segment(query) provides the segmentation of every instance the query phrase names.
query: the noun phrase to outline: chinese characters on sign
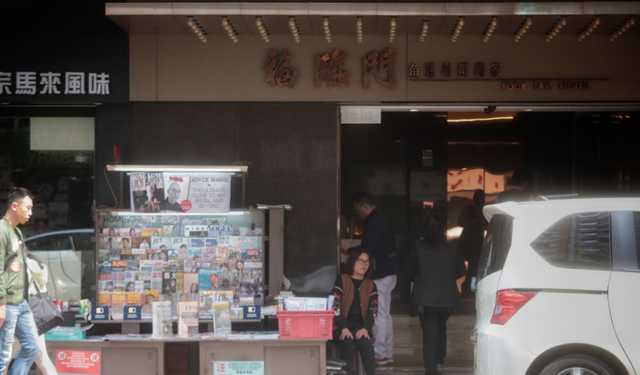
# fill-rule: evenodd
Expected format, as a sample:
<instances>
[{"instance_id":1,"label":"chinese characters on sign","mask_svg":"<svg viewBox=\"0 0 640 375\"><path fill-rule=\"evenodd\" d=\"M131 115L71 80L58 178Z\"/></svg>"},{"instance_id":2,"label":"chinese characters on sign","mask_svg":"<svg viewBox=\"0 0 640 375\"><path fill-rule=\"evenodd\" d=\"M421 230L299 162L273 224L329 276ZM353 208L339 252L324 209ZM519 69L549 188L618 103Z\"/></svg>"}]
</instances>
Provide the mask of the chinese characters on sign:
<instances>
[{"instance_id":1,"label":"chinese characters on sign","mask_svg":"<svg viewBox=\"0 0 640 375\"><path fill-rule=\"evenodd\" d=\"M271 84L272 87L278 86L280 87L285 86L294 87L297 81L299 75L299 71L291 67L289 61L293 57L284 49L278 58L278 51L274 49L269 51L269 57L263 67L263 71L267 73L266 82Z\"/></svg>"},{"instance_id":2,"label":"chinese characters on sign","mask_svg":"<svg viewBox=\"0 0 640 375\"><path fill-rule=\"evenodd\" d=\"M213 361L213 375L264 375L264 361Z\"/></svg>"},{"instance_id":3,"label":"chinese characters on sign","mask_svg":"<svg viewBox=\"0 0 640 375\"><path fill-rule=\"evenodd\" d=\"M15 76L12 72L0 72L0 95L4 94L27 95L83 95L87 94L96 95L109 95L110 74L103 73L67 72L62 73L56 72L15 72Z\"/></svg>"},{"instance_id":4,"label":"chinese characters on sign","mask_svg":"<svg viewBox=\"0 0 640 375\"><path fill-rule=\"evenodd\" d=\"M440 71L442 77L447 78L452 78L454 70L453 65L449 62L443 62ZM430 62L425 64L425 72L424 77L435 79L437 75L436 63ZM485 64L482 62L478 62L473 65L473 75L477 78L485 78ZM469 72L469 64L465 62L459 62L457 66L457 77L467 78ZM496 78L502 76L502 64L497 62L490 63L490 76ZM409 78L420 78L420 67L416 64L410 64L409 69Z\"/></svg>"},{"instance_id":5,"label":"chinese characters on sign","mask_svg":"<svg viewBox=\"0 0 640 375\"><path fill-rule=\"evenodd\" d=\"M395 59L396 51L393 49L388 49L382 53L373 52L363 59L363 88L367 89L369 86L369 76L373 75L377 81L387 88L392 89L396 86L395 71ZM387 81L384 81L376 72L376 68L380 74L387 73Z\"/></svg>"},{"instance_id":6,"label":"chinese characters on sign","mask_svg":"<svg viewBox=\"0 0 640 375\"><path fill-rule=\"evenodd\" d=\"M335 85L339 87L349 87L349 80L352 74L344 68L345 61L347 56L347 52L341 53L336 49L330 56L327 52L323 56L317 55L315 57L314 72L314 86L319 88L322 82L327 81L327 85L330 89Z\"/></svg>"}]
</instances>

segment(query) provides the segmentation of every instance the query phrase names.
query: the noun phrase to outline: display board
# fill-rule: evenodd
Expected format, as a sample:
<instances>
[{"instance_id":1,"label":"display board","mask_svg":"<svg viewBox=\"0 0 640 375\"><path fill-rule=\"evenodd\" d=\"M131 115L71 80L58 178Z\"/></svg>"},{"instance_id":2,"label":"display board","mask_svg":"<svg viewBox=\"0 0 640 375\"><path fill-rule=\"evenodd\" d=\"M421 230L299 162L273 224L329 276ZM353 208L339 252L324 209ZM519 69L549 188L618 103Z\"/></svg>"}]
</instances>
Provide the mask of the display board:
<instances>
[{"instance_id":1,"label":"display board","mask_svg":"<svg viewBox=\"0 0 640 375\"><path fill-rule=\"evenodd\" d=\"M247 304L262 304L266 287L264 278L264 210L242 210L218 214L197 215L184 213L138 213L127 211L109 211L100 217L96 241L98 265L97 280L97 305L111 306L111 311L119 311L126 305L142 305L142 319L151 318L151 301L171 301L176 318L178 301L198 301L200 308L200 318L211 318L213 302L225 301L238 305Z\"/></svg>"}]
</instances>

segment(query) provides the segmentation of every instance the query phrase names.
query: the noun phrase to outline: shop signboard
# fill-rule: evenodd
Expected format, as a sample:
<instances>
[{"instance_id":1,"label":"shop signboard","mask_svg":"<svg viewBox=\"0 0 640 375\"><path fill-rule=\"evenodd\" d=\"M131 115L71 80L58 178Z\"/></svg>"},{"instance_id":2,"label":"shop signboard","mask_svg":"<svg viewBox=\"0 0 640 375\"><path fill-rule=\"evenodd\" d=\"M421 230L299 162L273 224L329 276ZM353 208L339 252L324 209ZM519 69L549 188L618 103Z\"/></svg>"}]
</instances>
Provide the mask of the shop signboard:
<instances>
[{"instance_id":1,"label":"shop signboard","mask_svg":"<svg viewBox=\"0 0 640 375\"><path fill-rule=\"evenodd\" d=\"M101 351L66 350L56 350L56 370L59 375L100 375L101 371Z\"/></svg>"},{"instance_id":2,"label":"shop signboard","mask_svg":"<svg viewBox=\"0 0 640 375\"><path fill-rule=\"evenodd\" d=\"M213 361L213 375L264 375L264 361Z\"/></svg>"}]
</instances>

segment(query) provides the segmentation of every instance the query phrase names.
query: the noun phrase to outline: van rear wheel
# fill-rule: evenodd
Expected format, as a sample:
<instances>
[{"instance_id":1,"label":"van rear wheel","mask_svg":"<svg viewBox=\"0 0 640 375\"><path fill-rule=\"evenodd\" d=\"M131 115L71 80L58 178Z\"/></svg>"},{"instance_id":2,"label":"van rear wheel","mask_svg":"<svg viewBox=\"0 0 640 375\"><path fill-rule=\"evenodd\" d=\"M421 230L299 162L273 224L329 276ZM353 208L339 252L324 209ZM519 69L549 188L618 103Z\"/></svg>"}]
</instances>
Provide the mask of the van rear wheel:
<instances>
[{"instance_id":1,"label":"van rear wheel","mask_svg":"<svg viewBox=\"0 0 640 375\"><path fill-rule=\"evenodd\" d=\"M611 368L598 359L587 355L569 355L558 358L545 367L540 373L540 375L615 375Z\"/></svg>"}]
</instances>

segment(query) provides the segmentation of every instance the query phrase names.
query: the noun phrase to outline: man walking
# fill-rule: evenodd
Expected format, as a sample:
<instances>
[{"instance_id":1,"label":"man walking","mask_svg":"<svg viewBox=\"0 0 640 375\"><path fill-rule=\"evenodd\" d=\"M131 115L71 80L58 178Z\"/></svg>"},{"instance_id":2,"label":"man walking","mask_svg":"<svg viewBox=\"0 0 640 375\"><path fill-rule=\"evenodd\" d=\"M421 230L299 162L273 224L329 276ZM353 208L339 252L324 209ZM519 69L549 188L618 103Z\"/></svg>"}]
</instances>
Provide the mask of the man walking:
<instances>
[{"instance_id":1,"label":"man walking","mask_svg":"<svg viewBox=\"0 0 640 375\"><path fill-rule=\"evenodd\" d=\"M360 246L370 251L373 256L373 272L371 276L377 287L379 296L378 305L378 312L373 329L374 335L374 350L377 365L382 365L393 363L393 321L390 313L391 293L395 287L397 278L397 259L398 253L396 248L395 235L390 229L381 212L376 207L368 193L363 192L352 196L352 202L356 217L364 222L365 228ZM346 254L356 248L342 247L341 251Z\"/></svg>"},{"instance_id":2,"label":"man walking","mask_svg":"<svg viewBox=\"0 0 640 375\"><path fill-rule=\"evenodd\" d=\"M0 277L0 345L0 374L4 373L9 364L11 358L14 336L20 341L22 348L13 363L9 375L27 375L38 351L36 344L37 332L33 316L28 304L28 286L26 264L26 257L22 235L17 226L26 223L32 215L33 201L31 193L23 188L13 188L7 197L7 211L0 223L0 269L2 273Z\"/></svg>"}]
</instances>

